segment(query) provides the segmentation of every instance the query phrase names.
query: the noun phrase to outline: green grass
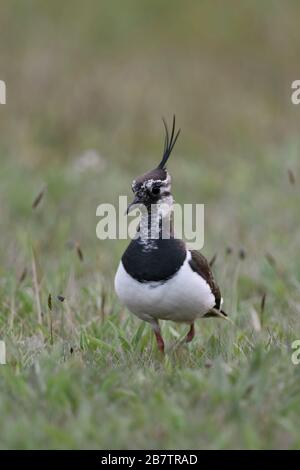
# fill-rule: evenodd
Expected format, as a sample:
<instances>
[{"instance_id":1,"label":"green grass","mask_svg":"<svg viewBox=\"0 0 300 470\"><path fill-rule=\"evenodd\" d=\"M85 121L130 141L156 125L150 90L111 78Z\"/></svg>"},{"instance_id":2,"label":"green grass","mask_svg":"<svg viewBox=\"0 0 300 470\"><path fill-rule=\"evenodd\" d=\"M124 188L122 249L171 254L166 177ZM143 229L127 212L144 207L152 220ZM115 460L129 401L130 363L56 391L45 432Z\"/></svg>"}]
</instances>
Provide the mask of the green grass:
<instances>
[{"instance_id":1,"label":"green grass","mask_svg":"<svg viewBox=\"0 0 300 470\"><path fill-rule=\"evenodd\" d=\"M84 14L80 2L45 2L43 7L33 0L27 7L15 1L4 3L0 24L3 36L1 65L8 92L7 106L1 106L0 179L0 217L1 239L0 264L0 338L7 342L7 366L0 366L0 448L218 448L299 448L300 366L291 364L292 342L300 338L299 181L299 109L290 103L290 82L298 78L294 59L299 57L299 4L292 1L284 3L270 0L271 9L257 1L234 2L225 9L217 2L173 2L172 10L162 2L129 1L127 8L123 2L88 2ZM130 182L139 173L151 169L159 160L162 144L161 114L170 117L175 111L182 133L170 162L176 202L205 202L205 244L203 253L209 258L217 254L214 270L225 300L225 308L235 324L213 319L197 321L195 341L188 345L180 344L189 327L170 323L162 324L168 352L163 360L157 351L151 330L119 305L113 290L113 277L127 241L99 241L96 237L96 206L102 202L116 202L119 194L130 194ZM99 153L100 165L78 172L78 157L91 147ZM32 202L43 187L47 188L39 206L32 210ZM295 185L288 180L288 169L295 175ZM79 259L75 243L80 245L84 261ZM239 250L245 250L245 259L240 259Z\"/></svg>"}]
</instances>

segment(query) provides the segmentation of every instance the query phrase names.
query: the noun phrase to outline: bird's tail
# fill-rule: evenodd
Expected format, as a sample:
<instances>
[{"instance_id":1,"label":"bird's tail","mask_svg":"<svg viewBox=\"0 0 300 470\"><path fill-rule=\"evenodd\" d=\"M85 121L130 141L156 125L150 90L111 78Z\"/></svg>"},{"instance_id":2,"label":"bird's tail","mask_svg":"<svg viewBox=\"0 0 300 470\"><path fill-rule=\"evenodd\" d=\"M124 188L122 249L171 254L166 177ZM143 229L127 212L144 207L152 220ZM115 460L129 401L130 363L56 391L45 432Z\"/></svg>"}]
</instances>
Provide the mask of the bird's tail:
<instances>
[{"instance_id":1,"label":"bird's tail","mask_svg":"<svg viewBox=\"0 0 300 470\"><path fill-rule=\"evenodd\" d=\"M227 313L225 313L221 308L220 310L215 307L208 312L208 313L203 316L203 318L207 318L214 317L222 318L227 321L234 325L235 323L228 317Z\"/></svg>"},{"instance_id":2,"label":"bird's tail","mask_svg":"<svg viewBox=\"0 0 300 470\"><path fill-rule=\"evenodd\" d=\"M220 310L214 307L209 312L204 315L205 318L216 317L222 318L228 320L228 316L222 309Z\"/></svg>"}]
</instances>

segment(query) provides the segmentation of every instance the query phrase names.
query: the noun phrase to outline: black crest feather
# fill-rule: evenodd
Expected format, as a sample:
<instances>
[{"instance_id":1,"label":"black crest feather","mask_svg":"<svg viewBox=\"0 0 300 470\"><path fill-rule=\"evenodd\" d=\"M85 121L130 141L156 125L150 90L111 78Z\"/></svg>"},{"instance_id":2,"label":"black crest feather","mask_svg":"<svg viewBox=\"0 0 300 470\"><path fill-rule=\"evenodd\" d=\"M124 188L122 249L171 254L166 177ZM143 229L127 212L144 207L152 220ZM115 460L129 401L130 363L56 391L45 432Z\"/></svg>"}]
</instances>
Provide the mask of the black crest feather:
<instances>
[{"instance_id":1,"label":"black crest feather","mask_svg":"<svg viewBox=\"0 0 300 470\"><path fill-rule=\"evenodd\" d=\"M165 137L163 155L162 159L160 163L157 168L160 169L164 169L165 166L170 155L179 135L180 131L180 129L175 133L175 114L173 117L172 130L170 136L169 133L168 128L165 120L163 117L163 122L165 129Z\"/></svg>"}]
</instances>

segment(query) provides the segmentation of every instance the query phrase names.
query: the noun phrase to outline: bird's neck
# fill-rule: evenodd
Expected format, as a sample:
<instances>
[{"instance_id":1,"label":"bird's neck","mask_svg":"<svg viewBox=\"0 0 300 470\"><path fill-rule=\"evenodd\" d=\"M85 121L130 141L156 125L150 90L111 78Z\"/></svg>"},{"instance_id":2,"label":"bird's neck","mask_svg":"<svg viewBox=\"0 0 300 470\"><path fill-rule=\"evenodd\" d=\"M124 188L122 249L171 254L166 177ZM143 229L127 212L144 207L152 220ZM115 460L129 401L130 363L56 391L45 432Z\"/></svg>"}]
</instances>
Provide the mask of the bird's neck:
<instances>
[{"instance_id":1,"label":"bird's neck","mask_svg":"<svg viewBox=\"0 0 300 470\"><path fill-rule=\"evenodd\" d=\"M159 239L163 239L174 238L173 216L172 212L173 202L172 196L168 198L166 198L161 202L156 203L158 204L153 204L145 209L142 213L139 229L139 238L144 242L151 241Z\"/></svg>"}]
</instances>

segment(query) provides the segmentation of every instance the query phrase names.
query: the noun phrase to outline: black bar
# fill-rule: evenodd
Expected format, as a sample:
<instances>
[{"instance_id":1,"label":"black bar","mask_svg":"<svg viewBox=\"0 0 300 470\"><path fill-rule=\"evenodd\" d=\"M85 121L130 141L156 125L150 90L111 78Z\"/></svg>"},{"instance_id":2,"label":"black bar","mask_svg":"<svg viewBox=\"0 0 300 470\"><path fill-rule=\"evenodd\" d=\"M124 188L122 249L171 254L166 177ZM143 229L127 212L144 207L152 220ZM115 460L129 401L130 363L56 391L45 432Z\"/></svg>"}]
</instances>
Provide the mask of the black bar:
<instances>
[{"instance_id":1,"label":"black bar","mask_svg":"<svg viewBox=\"0 0 300 470\"><path fill-rule=\"evenodd\" d=\"M61 450L43 450L17 451L5 450L0 452L0 463L10 463L19 462L23 464L36 464L67 463L69 465L76 464L93 465L97 468L115 467L119 465L125 468L137 468L147 466L158 466L162 465L167 466L171 465L179 467L188 466L194 468L207 463L212 469L214 465L223 466L227 464L232 468L238 468L241 470L240 464L266 464L270 465L271 463L288 465L289 461L293 464L298 458L298 451L270 451L230 450L226 451L196 450L114 450L71 450L67 451Z\"/></svg>"}]
</instances>

